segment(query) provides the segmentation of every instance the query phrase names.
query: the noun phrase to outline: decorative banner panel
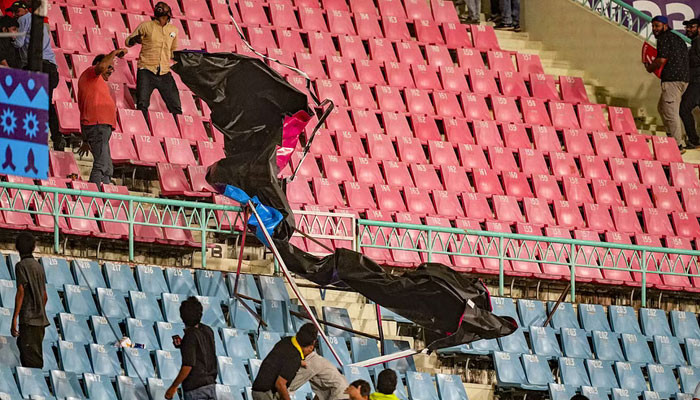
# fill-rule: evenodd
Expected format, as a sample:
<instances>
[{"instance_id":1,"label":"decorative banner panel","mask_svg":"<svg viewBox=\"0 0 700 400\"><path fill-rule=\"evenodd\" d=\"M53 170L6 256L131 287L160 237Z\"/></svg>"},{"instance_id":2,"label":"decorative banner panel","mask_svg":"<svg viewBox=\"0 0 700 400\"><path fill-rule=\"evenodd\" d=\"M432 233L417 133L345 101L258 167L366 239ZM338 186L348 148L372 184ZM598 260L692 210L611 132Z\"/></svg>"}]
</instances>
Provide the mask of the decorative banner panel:
<instances>
[{"instance_id":1,"label":"decorative banner panel","mask_svg":"<svg viewBox=\"0 0 700 400\"><path fill-rule=\"evenodd\" d=\"M669 17L669 24L671 28L684 33L684 27L681 22L697 17L700 13L700 2L696 1L662 0L623 0L627 3L639 10L651 16L662 15Z\"/></svg>"}]
</instances>

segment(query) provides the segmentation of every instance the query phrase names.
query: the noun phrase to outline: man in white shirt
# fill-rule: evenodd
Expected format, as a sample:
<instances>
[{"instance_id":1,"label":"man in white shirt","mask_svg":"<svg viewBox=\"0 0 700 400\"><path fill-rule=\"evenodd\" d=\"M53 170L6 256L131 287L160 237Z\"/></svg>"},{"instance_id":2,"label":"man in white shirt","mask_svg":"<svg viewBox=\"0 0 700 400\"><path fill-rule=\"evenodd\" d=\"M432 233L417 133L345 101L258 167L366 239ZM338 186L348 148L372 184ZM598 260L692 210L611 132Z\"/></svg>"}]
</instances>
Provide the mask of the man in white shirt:
<instances>
[{"instance_id":1,"label":"man in white shirt","mask_svg":"<svg viewBox=\"0 0 700 400\"><path fill-rule=\"evenodd\" d=\"M310 382L312 389L318 400L331 400L346 399L349 397L344 393L348 385L347 380L330 361L319 355L314 351L304 358L305 365L300 368L289 387L290 392L293 392L300 388L305 382Z\"/></svg>"}]
</instances>

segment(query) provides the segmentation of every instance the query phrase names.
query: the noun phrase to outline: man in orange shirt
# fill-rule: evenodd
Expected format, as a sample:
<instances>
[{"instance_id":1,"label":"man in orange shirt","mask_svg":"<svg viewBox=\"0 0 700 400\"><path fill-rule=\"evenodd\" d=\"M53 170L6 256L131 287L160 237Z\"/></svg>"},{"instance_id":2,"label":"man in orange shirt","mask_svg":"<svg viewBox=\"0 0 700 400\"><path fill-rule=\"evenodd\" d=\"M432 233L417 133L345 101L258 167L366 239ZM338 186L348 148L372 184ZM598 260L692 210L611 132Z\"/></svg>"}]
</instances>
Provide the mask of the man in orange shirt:
<instances>
[{"instance_id":1,"label":"man in orange shirt","mask_svg":"<svg viewBox=\"0 0 700 400\"><path fill-rule=\"evenodd\" d=\"M91 67L87 68L81 75L78 82L78 102L81 118L81 127L83 138L83 143L79 152L81 156L91 150L94 159L93 166L89 181L97 184L104 183L110 184L113 171L109 142L112 131L116 126L116 105L109 88L107 82L114 70L113 63L115 57L123 57L126 53L127 49L118 49L106 55L102 54L95 57Z\"/></svg>"}]
</instances>

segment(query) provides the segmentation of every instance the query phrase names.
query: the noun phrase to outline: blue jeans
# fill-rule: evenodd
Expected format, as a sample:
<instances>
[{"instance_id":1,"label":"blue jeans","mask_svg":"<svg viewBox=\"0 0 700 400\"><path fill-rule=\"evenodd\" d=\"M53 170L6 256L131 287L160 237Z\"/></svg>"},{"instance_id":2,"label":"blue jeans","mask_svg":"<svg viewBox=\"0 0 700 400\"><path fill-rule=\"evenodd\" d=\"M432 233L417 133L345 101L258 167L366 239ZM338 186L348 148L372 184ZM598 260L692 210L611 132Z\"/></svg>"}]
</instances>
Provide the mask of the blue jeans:
<instances>
[{"instance_id":1,"label":"blue jeans","mask_svg":"<svg viewBox=\"0 0 700 400\"><path fill-rule=\"evenodd\" d=\"M520 0L500 0L502 19L502 23L506 24L510 24L519 25L520 4Z\"/></svg>"},{"instance_id":2,"label":"blue jeans","mask_svg":"<svg viewBox=\"0 0 700 400\"><path fill-rule=\"evenodd\" d=\"M89 181L97 184L99 188L100 183L111 183L111 178L113 174L113 167L110 150L109 142L112 132L112 126L107 124L99 124L95 125L82 125L81 127L83 138L90 145L93 156L93 166Z\"/></svg>"},{"instance_id":3,"label":"blue jeans","mask_svg":"<svg viewBox=\"0 0 700 400\"><path fill-rule=\"evenodd\" d=\"M200 387L191 391L184 391L184 400L217 400L216 391L216 384L212 384Z\"/></svg>"}]
</instances>

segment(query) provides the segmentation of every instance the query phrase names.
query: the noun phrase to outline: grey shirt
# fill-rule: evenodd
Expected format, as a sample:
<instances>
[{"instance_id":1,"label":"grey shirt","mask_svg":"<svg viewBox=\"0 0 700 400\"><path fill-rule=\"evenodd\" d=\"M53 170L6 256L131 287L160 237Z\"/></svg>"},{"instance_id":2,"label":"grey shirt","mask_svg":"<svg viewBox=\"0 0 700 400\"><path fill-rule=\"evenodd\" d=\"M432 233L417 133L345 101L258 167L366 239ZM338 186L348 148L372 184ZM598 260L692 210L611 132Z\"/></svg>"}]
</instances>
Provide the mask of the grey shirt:
<instances>
[{"instance_id":1,"label":"grey shirt","mask_svg":"<svg viewBox=\"0 0 700 400\"><path fill-rule=\"evenodd\" d=\"M16 284L24 286L24 296L22 305L19 316L19 325L39 326L44 327L50 325L45 310L44 298L45 290L45 273L43 268L40 263L31 256L25 256L15 265Z\"/></svg>"},{"instance_id":2,"label":"grey shirt","mask_svg":"<svg viewBox=\"0 0 700 400\"><path fill-rule=\"evenodd\" d=\"M344 392L348 386L347 380L330 361L319 355L315 352L311 352L305 359L306 367L301 367L298 371L295 377L289 386L289 390L292 392L296 391L308 381L315 395L321 400L330 400L347 399L348 397Z\"/></svg>"}]
</instances>

